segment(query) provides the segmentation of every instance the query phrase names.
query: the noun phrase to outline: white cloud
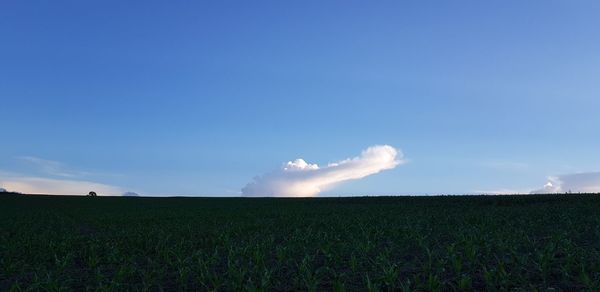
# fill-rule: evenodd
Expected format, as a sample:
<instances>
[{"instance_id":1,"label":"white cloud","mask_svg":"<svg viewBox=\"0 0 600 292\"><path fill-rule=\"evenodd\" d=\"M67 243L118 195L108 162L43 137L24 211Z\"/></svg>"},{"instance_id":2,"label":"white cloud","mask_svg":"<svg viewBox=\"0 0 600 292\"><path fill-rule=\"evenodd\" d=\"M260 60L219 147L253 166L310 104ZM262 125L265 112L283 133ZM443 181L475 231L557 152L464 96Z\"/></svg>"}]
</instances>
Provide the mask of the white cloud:
<instances>
[{"instance_id":1,"label":"white cloud","mask_svg":"<svg viewBox=\"0 0 600 292\"><path fill-rule=\"evenodd\" d=\"M600 193L600 172L588 172L584 173L579 173L556 176L549 177L547 183L540 189L530 192L534 194L557 193L573 192L576 193Z\"/></svg>"},{"instance_id":2,"label":"white cloud","mask_svg":"<svg viewBox=\"0 0 600 292\"><path fill-rule=\"evenodd\" d=\"M403 162L403 156L402 152L389 145L377 145L368 148L362 152L360 156L340 161L335 163L331 163L324 167L320 167L316 164L311 164L301 159L287 162L281 169L261 176L255 177L253 182L248 183L242 190L243 196L268 196L291 197L308 197L315 196L323 190L345 181L360 179L387 169L392 169Z\"/></svg>"},{"instance_id":3,"label":"white cloud","mask_svg":"<svg viewBox=\"0 0 600 292\"><path fill-rule=\"evenodd\" d=\"M12 191L27 194L42 194L65 195L86 195L90 191L94 191L100 195L119 195L124 192L121 188L104 184L89 181L69 180L55 179L35 177L19 176L10 176L0 172L0 185Z\"/></svg>"},{"instance_id":4,"label":"white cloud","mask_svg":"<svg viewBox=\"0 0 600 292\"><path fill-rule=\"evenodd\" d=\"M124 190L118 187L96 182L89 180L92 173L76 170L59 161L50 160L32 156L20 156L15 158L25 163L30 166L28 174L9 172L0 170L0 185L5 188L11 191L27 194L73 195L86 195L91 191L95 191L99 195L117 196L123 194Z\"/></svg>"}]
</instances>

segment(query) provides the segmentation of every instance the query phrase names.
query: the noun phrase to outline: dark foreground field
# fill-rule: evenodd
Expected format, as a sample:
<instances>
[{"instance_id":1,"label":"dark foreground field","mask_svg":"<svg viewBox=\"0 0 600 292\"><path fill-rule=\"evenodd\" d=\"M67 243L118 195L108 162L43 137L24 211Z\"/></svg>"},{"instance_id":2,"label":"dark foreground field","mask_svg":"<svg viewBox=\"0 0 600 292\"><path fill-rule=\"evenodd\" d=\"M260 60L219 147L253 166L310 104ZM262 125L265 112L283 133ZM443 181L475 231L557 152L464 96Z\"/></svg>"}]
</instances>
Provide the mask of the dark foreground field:
<instances>
[{"instance_id":1,"label":"dark foreground field","mask_svg":"<svg viewBox=\"0 0 600 292\"><path fill-rule=\"evenodd\" d=\"M563 290L600 289L600 195L563 195L556 196L432 197L293 199L129 198L22 196L0 196L0 290L42 289L193 290L415 290L470 290L526 288L544 290L549 287Z\"/></svg>"}]
</instances>

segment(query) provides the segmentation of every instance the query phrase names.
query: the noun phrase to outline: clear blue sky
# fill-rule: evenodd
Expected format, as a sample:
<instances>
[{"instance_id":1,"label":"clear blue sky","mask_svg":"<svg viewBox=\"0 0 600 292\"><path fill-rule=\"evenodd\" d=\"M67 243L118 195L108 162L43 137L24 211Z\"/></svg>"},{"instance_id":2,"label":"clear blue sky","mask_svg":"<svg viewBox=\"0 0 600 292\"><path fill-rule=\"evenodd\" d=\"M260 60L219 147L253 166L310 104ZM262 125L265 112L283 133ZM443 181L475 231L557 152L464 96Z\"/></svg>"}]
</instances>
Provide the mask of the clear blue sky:
<instances>
[{"instance_id":1,"label":"clear blue sky","mask_svg":"<svg viewBox=\"0 0 600 292\"><path fill-rule=\"evenodd\" d=\"M9 175L92 181L148 194L236 195L255 176L277 168L296 157L319 165L355 156L370 145L389 144L403 151L408 162L396 168L339 186L323 194L362 194L461 193L507 189L524 190L542 186L550 175L600 170L600 1L97 1L6 1L0 3L0 170ZM53 161L70 175L61 175L26 157Z\"/></svg>"}]
</instances>

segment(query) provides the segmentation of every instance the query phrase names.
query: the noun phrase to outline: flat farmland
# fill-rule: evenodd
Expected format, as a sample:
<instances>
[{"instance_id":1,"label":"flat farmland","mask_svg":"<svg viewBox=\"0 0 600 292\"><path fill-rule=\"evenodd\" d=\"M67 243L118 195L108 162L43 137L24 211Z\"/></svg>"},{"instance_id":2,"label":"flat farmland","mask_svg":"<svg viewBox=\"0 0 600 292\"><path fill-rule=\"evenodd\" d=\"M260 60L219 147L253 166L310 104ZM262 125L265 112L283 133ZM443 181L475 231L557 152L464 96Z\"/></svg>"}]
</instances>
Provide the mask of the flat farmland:
<instances>
[{"instance_id":1,"label":"flat farmland","mask_svg":"<svg viewBox=\"0 0 600 292\"><path fill-rule=\"evenodd\" d=\"M600 195L580 195L381 197L283 199L269 198L151 198L6 195L0 197L0 290L210 290L225 291L252 290L256 291L285 290L384 291L388 290L429 291L511 290L516 288L526 290L600 290Z\"/></svg>"}]
</instances>

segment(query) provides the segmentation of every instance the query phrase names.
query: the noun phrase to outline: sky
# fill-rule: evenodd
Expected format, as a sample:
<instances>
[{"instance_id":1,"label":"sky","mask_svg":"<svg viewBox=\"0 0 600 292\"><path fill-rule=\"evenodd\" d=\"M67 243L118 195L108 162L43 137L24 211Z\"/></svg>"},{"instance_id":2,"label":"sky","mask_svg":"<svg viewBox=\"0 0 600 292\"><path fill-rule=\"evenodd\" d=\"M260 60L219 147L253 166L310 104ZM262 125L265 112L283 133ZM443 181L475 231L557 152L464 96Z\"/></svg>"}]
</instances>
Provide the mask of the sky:
<instances>
[{"instance_id":1,"label":"sky","mask_svg":"<svg viewBox=\"0 0 600 292\"><path fill-rule=\"evenodd\" d=\"M259 195L248 190L273 191L272 180L309 183L312 196L496 193L537 191L600 190L600 114L600 17L599 1L155 1L28 1L6 0L0 2L0 187L16 191L79 194L93 189L104 195L131 192L149 196L168 195L230 196Z\"/></svg>"}]
</instances>

